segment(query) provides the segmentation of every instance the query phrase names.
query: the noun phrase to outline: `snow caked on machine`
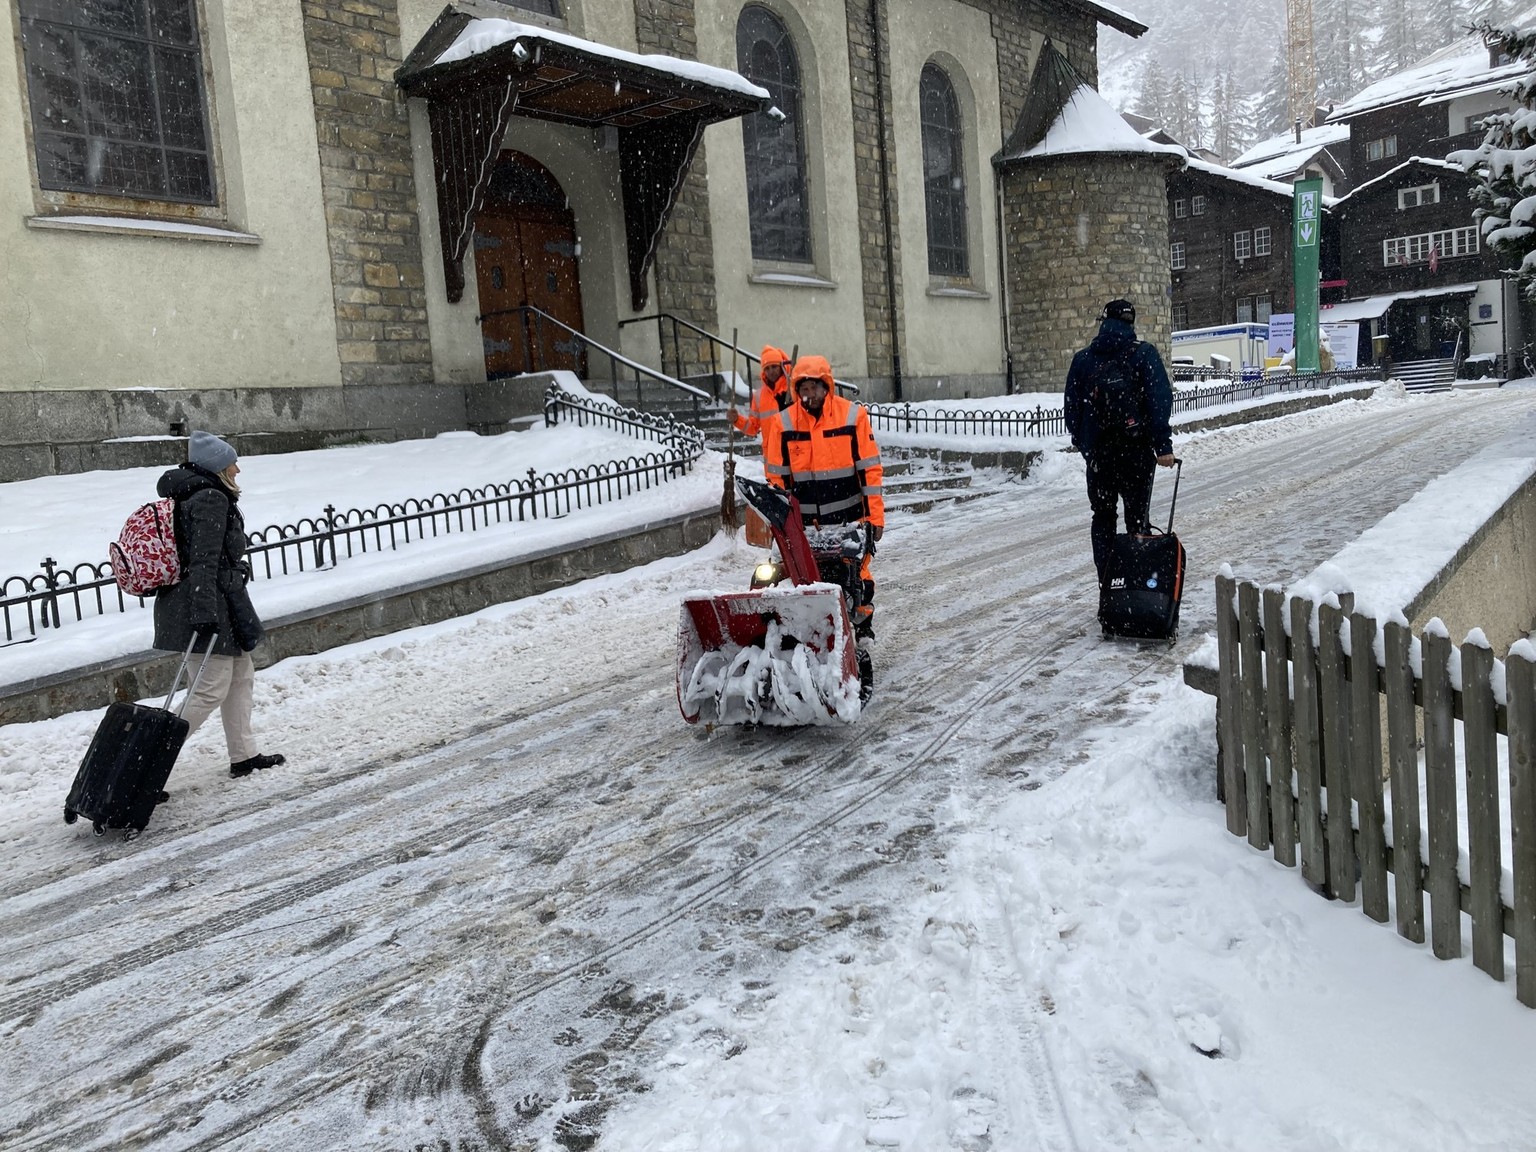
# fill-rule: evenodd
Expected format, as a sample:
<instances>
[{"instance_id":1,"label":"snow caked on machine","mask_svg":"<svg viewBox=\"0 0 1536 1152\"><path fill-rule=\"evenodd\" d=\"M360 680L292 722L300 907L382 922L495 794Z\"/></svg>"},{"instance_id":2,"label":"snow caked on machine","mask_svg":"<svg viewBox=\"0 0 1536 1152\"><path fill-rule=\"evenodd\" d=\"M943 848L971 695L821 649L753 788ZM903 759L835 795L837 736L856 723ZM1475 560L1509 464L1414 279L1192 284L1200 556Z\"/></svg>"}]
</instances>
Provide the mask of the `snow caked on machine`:
<instances>
[{"instance_id":1,"label":"snow caked on machine","mask_svg":"<svg viewBox=\"0 0 1536 1152\"><path fill-rule=\"evenodd\" d=\"M804 525L798 500L786 490L746 478L735 479L742 496L766 520L775 547L767 559L754 568L749 591L689 596L683 603L679 621L677 694L682 714L689 723L799 725L855 720L872 688L872 667L868 652L856 645L851 622L863 596L859 567L868 546L868 526L861 522L818 527Z\"/></svg>"}]
</instances>

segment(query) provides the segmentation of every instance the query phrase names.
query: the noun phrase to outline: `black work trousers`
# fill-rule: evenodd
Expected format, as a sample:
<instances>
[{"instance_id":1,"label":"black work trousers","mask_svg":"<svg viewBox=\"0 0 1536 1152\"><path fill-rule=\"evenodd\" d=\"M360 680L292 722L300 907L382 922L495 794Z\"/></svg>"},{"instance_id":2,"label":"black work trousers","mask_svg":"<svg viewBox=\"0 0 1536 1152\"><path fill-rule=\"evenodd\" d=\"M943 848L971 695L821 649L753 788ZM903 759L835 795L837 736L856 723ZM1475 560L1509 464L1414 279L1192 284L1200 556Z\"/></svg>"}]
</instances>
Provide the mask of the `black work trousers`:
<instances>
[{"instance_id":1,"label":"black work trousers","mask_svg":"<svg viewBox=\"0 0 1536 1152\"><path fill-rule=\"evenodd\" d=\"M1143 441L1101 443L1087 462L1087 488L1092 515L1091 536L1094 560L1101 585L1116 532L1120 503L1124 505L1125 531L1132 534L1145 533L1149 526L1149 509L1155 469L1155 456L1150 445Z\"/></svg>"}]
</instances>

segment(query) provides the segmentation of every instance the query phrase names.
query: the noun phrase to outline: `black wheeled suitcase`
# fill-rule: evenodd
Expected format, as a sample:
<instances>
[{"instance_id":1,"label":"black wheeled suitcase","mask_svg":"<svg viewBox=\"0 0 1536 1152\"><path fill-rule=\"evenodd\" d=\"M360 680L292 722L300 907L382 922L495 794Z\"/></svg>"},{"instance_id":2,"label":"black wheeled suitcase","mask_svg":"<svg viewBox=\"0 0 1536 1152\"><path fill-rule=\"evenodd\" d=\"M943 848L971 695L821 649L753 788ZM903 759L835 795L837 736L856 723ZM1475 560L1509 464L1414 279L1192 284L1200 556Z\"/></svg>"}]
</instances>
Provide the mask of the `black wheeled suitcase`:
<instances>
[{"instance_id":1,"label":"black wheeled suitcase","mask_svg":"<svg viewBox=\"0 0 1536 1152\"><path fill-rule=\"evenodd\" d=\"M188 733L188 723L180 715L201 677L216 639L211 637L196 675L176 713L168 709L186 670L197 637L192 637L162 708L123 702L110 705L80 765L65 803L64 820L69 824L84 816L99 836L110 828L143 831L162 795L166 783Z\"/></svg>"},{"instance_id":2,"label":"black wheeled suitcase","mask_svg":"<svg viewBox=\"0 0 1536 1152\"><path fill-rule=\"evenodd\" d=\"M1182 461L1178 461L1167 529L1150 528L1146 534L1120 534L1115 537L1100 592L1099 620L1106 637L1171 641L1176 639L1186 560L1185 550L1172 528Z\"/></svg>"}]
</instances>

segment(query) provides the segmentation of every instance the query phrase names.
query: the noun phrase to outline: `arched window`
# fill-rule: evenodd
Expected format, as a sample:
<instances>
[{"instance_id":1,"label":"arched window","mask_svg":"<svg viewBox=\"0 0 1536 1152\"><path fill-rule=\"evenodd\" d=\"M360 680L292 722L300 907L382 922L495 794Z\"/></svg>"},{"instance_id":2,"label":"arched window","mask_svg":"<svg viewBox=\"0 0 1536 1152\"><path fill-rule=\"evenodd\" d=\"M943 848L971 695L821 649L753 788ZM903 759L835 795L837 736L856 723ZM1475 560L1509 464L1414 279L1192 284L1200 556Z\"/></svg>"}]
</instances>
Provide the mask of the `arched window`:
<instances>
[{"instance_id":1,"label":"arched window","mask_svg":"<svg viewBox=\"0 0 1536 1152\"><path fill-rule=\"evenodd\" d=\"M752 256L757 259L808 263L812 260L804 146L801 76L794 45L782 21L765 7L749 4L742 10L737 27L738 70L753 82L767 89L782 118L759 112L742 119Z\"/></svg>"},{"instance_id":2,"label":"arched window","mask_svg":"<svg viewBox=\"0 0 1536 1152\"><path fill-rule=\"evenodd\" d=\"M933 276L964 277L969 276L969 260L961 118L953 85L943 70L932 62L922 68L920 83L920 107L929 271Z\"/></svg>"}]
</instances>

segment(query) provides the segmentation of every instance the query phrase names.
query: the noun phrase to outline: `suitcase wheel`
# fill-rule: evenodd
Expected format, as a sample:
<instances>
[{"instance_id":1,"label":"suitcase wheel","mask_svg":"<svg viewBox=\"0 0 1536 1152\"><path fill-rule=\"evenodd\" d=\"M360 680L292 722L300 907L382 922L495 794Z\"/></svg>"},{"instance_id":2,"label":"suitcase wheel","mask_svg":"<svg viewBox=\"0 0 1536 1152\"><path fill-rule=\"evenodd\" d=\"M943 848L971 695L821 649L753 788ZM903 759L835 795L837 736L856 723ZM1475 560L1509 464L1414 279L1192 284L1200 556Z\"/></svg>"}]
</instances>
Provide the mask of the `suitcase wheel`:
<instances>
[{"instance_id":1,"label":"suitcase wheel","mask_svg":"<svg viewBox=\"0 0 1536 1152\"><path fill-rule=\"evenodd\" d=\"M97 837L104 835L106 828L105 824L100 821L93 821L92 828L94 835L99 836Z\"/></svg>"},{"instance_id":2,"label":"suitcase wheel","mask_svg":"<svg viewBox=\"0 0 1536 1152\"><path fill-rule=\"evenodd\" d=\"M78 819L78 813L73 809L66 807L63 814L63 819L66 824L74 824Z\"/></svg>"}]
</instances>

